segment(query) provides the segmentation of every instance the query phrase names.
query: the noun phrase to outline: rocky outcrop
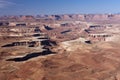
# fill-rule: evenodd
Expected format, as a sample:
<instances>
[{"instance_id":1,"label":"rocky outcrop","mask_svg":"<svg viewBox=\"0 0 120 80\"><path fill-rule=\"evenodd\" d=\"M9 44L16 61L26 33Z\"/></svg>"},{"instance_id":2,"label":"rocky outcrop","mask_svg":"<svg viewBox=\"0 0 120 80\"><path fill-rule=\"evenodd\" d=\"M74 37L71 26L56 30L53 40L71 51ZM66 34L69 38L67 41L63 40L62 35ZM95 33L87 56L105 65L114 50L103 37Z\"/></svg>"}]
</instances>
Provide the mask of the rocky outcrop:
<instances>
[{"instance_id":1,"label":"rocky outcrop","mask_svg":"<svg viewBox=\"0 0 120 80\"><path fill-rule=\"evenodd\" d=\"M68 15L66 14L64 15L58 15L46 16L49 18L57 20L80 20L84 21L82 20L87 21L99 21L112 20L120 20L120 14L73 14L69 15L68 13Z\"/></svg>"}]
</instances>

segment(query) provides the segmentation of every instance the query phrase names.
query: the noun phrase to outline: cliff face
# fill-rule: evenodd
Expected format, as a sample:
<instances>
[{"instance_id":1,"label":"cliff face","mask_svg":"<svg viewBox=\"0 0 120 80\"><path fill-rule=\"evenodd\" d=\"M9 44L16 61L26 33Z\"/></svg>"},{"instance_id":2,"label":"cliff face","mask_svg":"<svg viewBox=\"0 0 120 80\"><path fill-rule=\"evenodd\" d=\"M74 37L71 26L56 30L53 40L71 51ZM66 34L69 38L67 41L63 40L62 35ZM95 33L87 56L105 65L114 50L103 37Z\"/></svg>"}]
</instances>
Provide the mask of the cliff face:
<instances>
[{"instance_id":1,"label":"cliff face","mask_svg":"<svg viewBox=\"0 0 120 80\"><path fill-rule=\"evenodd\" d=\"M15 21L19 20L17 21L25 21L23 20L28 21L34 21L39 19L42 20L40 19L45 20L75 20L90 21L100 21L109 20L107 21L112 20L113 21L120 20L120 14L64 14L62 15L41 15L37 16L39 15L35 16L30 15L22 16L6 16L0 17L1 20L6 20Z\"/></svg>"},{"instance_id":2,"label":"cliff face","mask_svg":"<svg viewBox=\"0 0 120 80\"><path fill-rule=\"evenodd\" d=\"M69 15L65 14L67 15L54 15L50 16L52 15L46 17L57 20L84 20L87 21L85 20L90 21L99 20L97 21L106 20L120 20L120 14L75 14Z\"/></svg>"}]
</instances>

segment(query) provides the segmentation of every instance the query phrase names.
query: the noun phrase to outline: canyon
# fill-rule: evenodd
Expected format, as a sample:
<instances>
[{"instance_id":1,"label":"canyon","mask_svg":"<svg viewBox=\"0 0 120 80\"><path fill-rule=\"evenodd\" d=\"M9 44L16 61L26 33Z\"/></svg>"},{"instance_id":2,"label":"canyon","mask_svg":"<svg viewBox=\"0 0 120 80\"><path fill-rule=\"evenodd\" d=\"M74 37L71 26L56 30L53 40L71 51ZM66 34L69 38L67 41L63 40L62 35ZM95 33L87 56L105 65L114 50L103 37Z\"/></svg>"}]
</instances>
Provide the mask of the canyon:
<instances>
[{"instance_id":1,"label":"canyon","mask_svg":"<svg viewBox=\"0 0 120 80\"><path fill-rule=\"evenodd\" d=\"M119 22L120 18L120 14L65 14L61 15L40 15L34 16L30 15L14 16L1 16L0 19L0 80L120 80L120 41L119 43L120 37L120 24Z\"/></svg>"}]
</instances>

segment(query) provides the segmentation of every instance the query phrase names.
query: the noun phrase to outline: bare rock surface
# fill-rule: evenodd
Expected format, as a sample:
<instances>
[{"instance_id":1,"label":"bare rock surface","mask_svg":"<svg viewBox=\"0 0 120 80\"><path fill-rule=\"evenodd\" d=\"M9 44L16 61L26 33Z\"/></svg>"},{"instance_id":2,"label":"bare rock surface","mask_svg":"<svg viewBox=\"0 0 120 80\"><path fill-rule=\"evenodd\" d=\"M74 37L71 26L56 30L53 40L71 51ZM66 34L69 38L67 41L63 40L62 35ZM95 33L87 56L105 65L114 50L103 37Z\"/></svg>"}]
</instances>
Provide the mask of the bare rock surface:
<instances>
[{"instance_id":1,"label":"bare rock surface","mask_svg":"<svg viewBox=\"0 0 120 80\"><path fill-rule=\"evenodd\" d=\"M33 16L21 16L1 17L0 20L1 21L0 26L0 80L120 80L120 41L119 43L120 37L120 24L119 22L120 18L120 14L73 14L69 15L65 14L66 15L46 15L38 16L38 19Z\"/></svg>"}]
</instances>

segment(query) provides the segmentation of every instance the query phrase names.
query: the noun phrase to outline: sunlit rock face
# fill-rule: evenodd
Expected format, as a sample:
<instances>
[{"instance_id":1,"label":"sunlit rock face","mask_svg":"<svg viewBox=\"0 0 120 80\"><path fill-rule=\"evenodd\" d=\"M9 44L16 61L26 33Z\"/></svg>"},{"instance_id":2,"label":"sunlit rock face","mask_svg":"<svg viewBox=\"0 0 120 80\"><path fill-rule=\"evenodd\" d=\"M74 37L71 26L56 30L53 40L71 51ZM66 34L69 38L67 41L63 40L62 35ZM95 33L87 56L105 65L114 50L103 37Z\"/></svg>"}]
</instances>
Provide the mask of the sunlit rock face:
<instances>
[{"instance_id":1,"label":"sunlit rock face","mask_svg":"<svg viewBox=\"0 0 120 80\"><path fill-rule=\"evenodd\" d=\"M30 15L26 16L12 16L4 17L0 18L0 80L119 80L120 78L120 51L119 53L120 45L120 25L119 21L120 19L120 15L118 14L66 14L64 15L40 15L35 17Z\"/></svg>"}]
</instances>

